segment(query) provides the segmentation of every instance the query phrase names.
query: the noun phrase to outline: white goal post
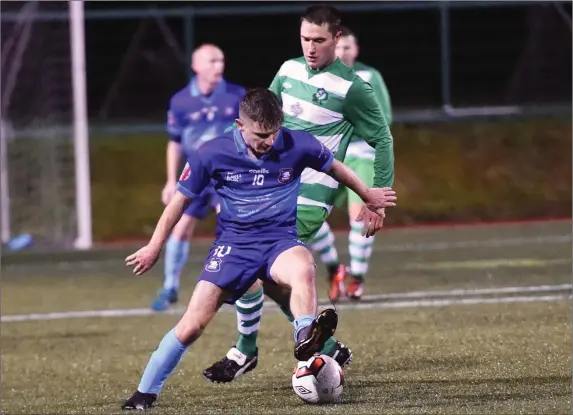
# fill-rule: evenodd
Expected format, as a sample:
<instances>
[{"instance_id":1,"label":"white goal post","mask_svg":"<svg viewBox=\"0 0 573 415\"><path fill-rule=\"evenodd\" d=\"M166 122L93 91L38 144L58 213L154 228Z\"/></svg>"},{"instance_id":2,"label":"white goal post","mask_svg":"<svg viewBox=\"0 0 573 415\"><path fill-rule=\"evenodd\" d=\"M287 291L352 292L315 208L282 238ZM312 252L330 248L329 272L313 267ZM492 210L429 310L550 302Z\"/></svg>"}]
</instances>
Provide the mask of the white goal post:
<instances>
[{"instance_id":1,"label":"white goal post","mask_svg":"<svg viewBox=\"0 0 573 415\"><path fill-rule=\"evenodd\" d=\"M74 130L75 165L76 183L77 237L75 243L76 249L89 249L92 245L91 200L90 166L89 161L89 146L86 81L85 46L84 13L84 5L83 0L69 1L72 68L74 116L73 118Z\"/></svg>"},{"instance_id":2,"label":"white goal post","mask_svg":"<svg viewBox=\"0 0 573 415\"><path fill-rule=\"evenodd\" d=\"M68 9L68 19L51 20L44 15L45 5L40 1L21 2L22 6L17 12L1 19L1 68L0 169L1 242L6 243L19 235L30 234L36 245L60 248L91 249L92 245L91 188L90 173L85 52L84 5L83 0L75 0L60 4Z\"/></svg>"}]
</instances>

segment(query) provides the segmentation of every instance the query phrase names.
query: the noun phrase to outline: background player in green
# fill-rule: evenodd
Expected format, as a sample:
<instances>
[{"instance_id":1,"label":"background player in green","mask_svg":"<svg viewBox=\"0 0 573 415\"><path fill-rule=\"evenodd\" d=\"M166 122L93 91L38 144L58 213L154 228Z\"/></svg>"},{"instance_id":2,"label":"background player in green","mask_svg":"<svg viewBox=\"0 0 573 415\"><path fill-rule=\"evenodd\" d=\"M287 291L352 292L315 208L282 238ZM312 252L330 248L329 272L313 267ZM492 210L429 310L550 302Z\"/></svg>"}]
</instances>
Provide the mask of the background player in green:
<instances>
[{"instance_id":1,"label":"background player in green","mask_svg":"<svg viewBox=\"0 0 573 415\"><path fill-rule=\"evenodd\" d=\"M394 179L394 162L392 136L379 104L371 87L352 70L336 57L336 45L340 37L340 14L334 7L327 5L316 5L308 8L301 17L300 40L304 56L284 62L271 84L270 88L280 100L285 118L284 126L294 130L304 130L314 135L332 152L337 160L343 161L351 138L355 131L375 150L374 171L374 187L391 187ZM292 322L292 315L288 307L290 294L272 284L264 283L264 293L258 282L236 303L239 337L236 345L232 347L224 358L204 371L204 376L213 382L229 382L256 367L258 354L257 339L265 293L280 305L281 309ZM326 174L305 168L301 176L300 192L297 201L297 230L299 239L305 242L310 241L323 224L333 206L337 193L338 183ZM321 352L333 357L342 365L349 363L353 354L345 345L330 338ZM363 208L366 235L372 236L381 226L381 217Z\"/></svg>"},{"instance_id":2,"label":"background player in green","mask_svg":"<svg viewBox=\"0 0 573 415\"><path fill-rule=\"evenodd\" d=\"M355 193L346 188L335 205L343 203L346 194L348 198L348 213L350 221L349 246L350 259L350 281L345 289L345 267L341 267L336 249L334 245L335 238L327 222L322 225L312 242L312 248L318 253L329 271L331 278L330 298L335 302L344 292L349 298L359 300L364 292L364 278L367 271L374 241L374 237L367 238L361 235L362 222L355 220L361 208L362 203ZM389 125L392 123L392 112L390 98L386 85L379 71L356 60L359 53L359 47L356 35L349 29L344 26L340 28L341 36L336 48L336 54L346 65L354 69L358 75L371 86ZM348 148L344 162L350 168L368 185L373 185L375 151L363 138L355 134L352 138Z\"/></svg>"}]
</instances>

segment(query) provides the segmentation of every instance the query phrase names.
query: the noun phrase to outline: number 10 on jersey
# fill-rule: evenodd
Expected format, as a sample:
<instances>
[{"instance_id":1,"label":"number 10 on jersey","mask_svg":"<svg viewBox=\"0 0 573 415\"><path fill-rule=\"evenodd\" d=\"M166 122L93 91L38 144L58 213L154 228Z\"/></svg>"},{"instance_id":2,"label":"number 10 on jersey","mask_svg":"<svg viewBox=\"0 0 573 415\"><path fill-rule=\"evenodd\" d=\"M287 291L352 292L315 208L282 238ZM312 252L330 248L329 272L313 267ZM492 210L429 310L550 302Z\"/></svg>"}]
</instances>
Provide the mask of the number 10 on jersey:
<instances>
[{"instance_id":1,"label":"number 10 on jersey","mask_svg":"<svg viewBox=\"0 0 573 415\"><path fill-rule=\"evenodd\" d=\"M264 184L264 175L262 174L255 174L253 180L252 185L261 186Z\"/></svg>"}]
</instances>

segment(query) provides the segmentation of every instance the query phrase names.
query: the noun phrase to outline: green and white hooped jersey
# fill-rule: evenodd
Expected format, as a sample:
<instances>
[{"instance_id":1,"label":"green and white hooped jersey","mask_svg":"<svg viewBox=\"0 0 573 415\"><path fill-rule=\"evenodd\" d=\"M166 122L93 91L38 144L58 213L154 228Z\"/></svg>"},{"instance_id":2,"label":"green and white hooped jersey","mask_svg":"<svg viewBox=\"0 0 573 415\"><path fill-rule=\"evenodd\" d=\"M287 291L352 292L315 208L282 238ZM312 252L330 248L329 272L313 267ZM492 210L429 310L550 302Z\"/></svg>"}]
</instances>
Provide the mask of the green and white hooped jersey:
<instances>
[{"instance_id":1,"label":"green and white hooped jersey","mask_svg":"<svg viewBox=\"0 0 573 415\"><path fill-rule=\"evenodd\" d=\"M378 103L380 104L384 115L389 125L392 123L392 112L389 94L385 83L379 71L372 67L357 61L353 64L353 68L358 76L366 82L370 84L377 98ZM366 142L356 135L351 138L351 141L348 147L346 157L373 160L375 157L375 150Z\"/></svg>"},{"instance_id":2,"label":"green and white hooped jersey","mask_svg":"<svg viewBox=\"0 0 573 415\"><path fill-rule=\"evenodd\" d=\"M337 160L343 161L351 138L355 131L366 137L369 144L375 146L381 141L385 141L386 146L380 146L380 154L387 160L379 166L379 181L385 183L393 181L393 163L392 140L388 126L376 101L370 86L361 80L352 69L345 65L338 59L324 69L314 70L308 67L303 57L286 61L281 67L270 86L270 90L274 92L281 102L285 118L284 126L296 130L304 130L316 136L327 148L333 152ZM323 207L331 210L339 184L329 175L308 168L303 171L301 178L301 189L297 204ZM380 188L389 184L380 184Z\"/></svg>"}]
</instances>

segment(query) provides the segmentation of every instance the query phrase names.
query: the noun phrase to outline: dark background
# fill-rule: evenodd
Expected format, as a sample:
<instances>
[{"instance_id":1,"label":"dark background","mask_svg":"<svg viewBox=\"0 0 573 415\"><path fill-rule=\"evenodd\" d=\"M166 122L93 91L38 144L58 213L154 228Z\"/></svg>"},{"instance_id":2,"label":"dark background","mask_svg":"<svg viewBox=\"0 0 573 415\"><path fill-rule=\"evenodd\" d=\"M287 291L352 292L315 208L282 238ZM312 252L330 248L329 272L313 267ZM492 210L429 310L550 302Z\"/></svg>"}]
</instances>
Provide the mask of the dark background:
<instances>
[{"instance_id":1,"label":"dark background","mask_svg":"<svg viewBox=\"0 0 573 415\"><path fill-rule=\"evenodd\" d=\"M547 2L495 7L479 7L450 10L451 86L451 102L456 106L571 102L571 28L564 17L571 16L571 4ZM86 35L89 111L91 120L129 119L138 118L162 120L169 97L188 82L187 58L183 52L185 42L182 18L169 17L162 19L125 18L112 20L88 19L85 27ZM437 107L441 105L440 15L438 8L430 10L384 11L343 13L343 22L357 33L362 45L360 60L379 69L387 82L395 108ZM227 62L226 79L250 87L268 85L283 61L301 54L298 34L300 17L295 13L283 15L201 17L194 20L193 43L213 42L225 51ZM24 62L27 68L19 75L17 88L29 88L28 94L46 93L43 106L52 99L47 95L57 95L56 86L30 87L36 77L31 70L42 67L42 78L51 77L55 86L65 83L59 79L69 75L68 22L34 22L34 32ZM86 12L101 10L155 8L164 9L184 6L226 8L248 2L87 2ZM41 2L40 10L67 10L66 3ZM5 22L2 26L2 44L15 25ZM18 10L23 4L2 2L2 10ZM57 64L49 56L62 56ZM308 3L300 3L301 13ZM266 2L251 2L259 7Z\"/></svg>"}]
</instances>

